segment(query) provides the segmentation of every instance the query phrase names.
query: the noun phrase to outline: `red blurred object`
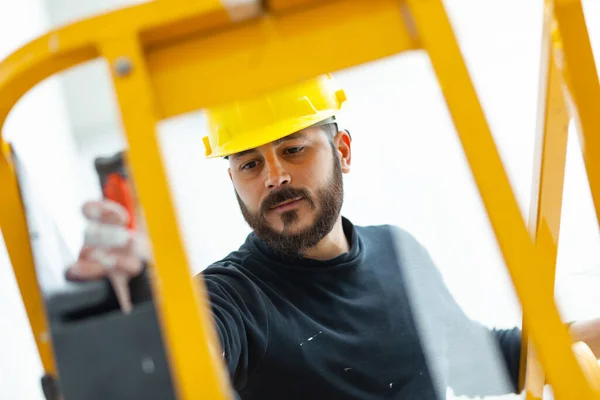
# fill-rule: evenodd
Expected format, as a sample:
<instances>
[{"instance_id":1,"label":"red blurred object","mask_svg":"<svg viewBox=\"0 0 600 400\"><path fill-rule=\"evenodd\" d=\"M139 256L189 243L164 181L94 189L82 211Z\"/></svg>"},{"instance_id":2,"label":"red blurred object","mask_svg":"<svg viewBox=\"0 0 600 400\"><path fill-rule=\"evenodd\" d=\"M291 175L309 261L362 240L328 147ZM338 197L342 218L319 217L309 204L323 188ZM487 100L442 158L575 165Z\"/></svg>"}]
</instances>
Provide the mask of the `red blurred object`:
<instances>
[{"instance_id":1,"label":"red blurred object","mask_svg":"<svg viewBox=\"0 0 600 400\"><path fill-rule=\"evenodd\" d=\"M125 165L124 156L124 152L119 152L112 156L108 157L99 157L95 159L95 167L98 174L103 195L104 198L121 204L128 212L130 217L128 227L130 229L136 229L135 208L136 208L135 199L132 187L129 182L129 177Z\"/></svg>"},{"instance_id":2,"label":"red blurred object","mask_svg":"<svg viewBox=\"0 0 600 400\"><path fill-rule=\"evenodd\" d=\"M134 229L136 225L135 216L135 203L132 191L126 179L117 172L115 172L107 175L104 185L102 189L105 198L117 202L127 209L130 217L128 227L130 229Z\"/></svg>"}]
</instances>

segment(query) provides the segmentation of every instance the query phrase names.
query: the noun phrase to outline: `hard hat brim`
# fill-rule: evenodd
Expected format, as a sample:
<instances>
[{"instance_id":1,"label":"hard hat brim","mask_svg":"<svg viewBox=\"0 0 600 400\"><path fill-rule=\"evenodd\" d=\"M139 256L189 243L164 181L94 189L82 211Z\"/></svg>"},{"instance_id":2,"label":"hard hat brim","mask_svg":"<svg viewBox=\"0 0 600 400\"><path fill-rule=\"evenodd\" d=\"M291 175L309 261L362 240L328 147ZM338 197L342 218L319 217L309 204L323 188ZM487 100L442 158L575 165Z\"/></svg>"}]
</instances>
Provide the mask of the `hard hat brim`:
<instances>
[{"instance_id":1,"label":"hard hat brim","mask_svg":"<svg viewBox=\"0 0 600 400\"><path fill-rule=\"evenodd\" d=\"M253 149L259 147L313 126L324 125L336 114L335 110L328 110L307 116L290 120L284 120L259 130L247 132L244 136L238 137L233 141L224 143L218 148L214 149L206 158L228 157L234 154Z\"/></svg>"}]
</instances>

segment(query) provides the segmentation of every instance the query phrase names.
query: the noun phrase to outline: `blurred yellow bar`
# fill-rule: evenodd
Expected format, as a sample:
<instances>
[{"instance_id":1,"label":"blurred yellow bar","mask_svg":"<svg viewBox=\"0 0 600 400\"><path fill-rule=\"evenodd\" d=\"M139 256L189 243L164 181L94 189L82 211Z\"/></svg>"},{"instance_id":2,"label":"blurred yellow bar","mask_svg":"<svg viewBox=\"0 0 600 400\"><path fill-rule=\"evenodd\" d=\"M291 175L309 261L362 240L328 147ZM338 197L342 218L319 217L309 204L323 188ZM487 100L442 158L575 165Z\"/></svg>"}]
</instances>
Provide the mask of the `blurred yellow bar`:
<instances>
[{"instance_id":1,"label":"blurred yellow bar","mask_svg":"<svg viewBox=\"0 0 600 400\"><path fill-rule=\"evenodd\" d=\"M2 234L19 288L35 341L45 373L50 374L55 374L56 370L46 317L44 302L39 289L29 234L24 210L9 147L0 137L1 146L0 151L0 230Z\"/></svg>"},{"instance_id":2,"label":"blurred yellow bar","mask_svg":"<svg viewBox=\"0 0 600 400\"><path fill-rule=\"evenodd\" d=\"M555 0L555 13L562 45L566 80L569 86L569 92L576 109L575 121L580 138L581 146L597 217L600 225L600 85L595 61L587 29L582 5L580 0Z\"/></svg>"},{"instance_id":3,"label":"blurred yellow bar","mask_svg":"<svg viewBox=\"0 0 600 400\"><path fill-rule=\"evenodd\" d=\"M546 0L544 5L538 100L537 128L534 159L532 189L529 217L529 229L539 255L546 258L547 270L537 270L540 281L540 288L544 296L554 298L554 284L561 216L569 116L563 95L564 91L562 75L556 64L555 35L556 28L554 18L554 0ZM537 358L534 347L528 336L528 331L524 321L522 341L520 385L525 388L527 400L538 400L543 398L545 382L544 371Z\"/></svg>"},{"instance_id":4,"label":"blurred yellow bar","mask_svg":"<svg viewBox=\"0 0 600 400\"><path fill-rule=\"evenodd\" d=\"M121 110L121 117L129 147L127 159L137 193L142 204L151 241L154 261L151 265L153 293L155 298L171 368L171 373L175 378L178 399L233 399L230 382L221 357L220 347L212 322L210 308L204 291L199 296L197 283L191 279L191 271L180 232L158 141L156 130L157 118L154 93L146 68L141 46L136 37L115 40L101 49L112 68L113 79Z\"/></svg>"},{"instance_id":5,"label":"blurred yellow bar","mask_svg":"<svg viewBox=\"0 0 600 400\"><path fill-rule=\"evenodd\" d=\"M262 17L210 35L200 34L181 41L152 47L148 53L148 66L162 118L168 118L290 84L321 74L350 67L402 52L417 49L419 45L408 30L397 0L340 0L318 2L313 7L280 14L275 17Z\"/></svg>"}]
</instances>

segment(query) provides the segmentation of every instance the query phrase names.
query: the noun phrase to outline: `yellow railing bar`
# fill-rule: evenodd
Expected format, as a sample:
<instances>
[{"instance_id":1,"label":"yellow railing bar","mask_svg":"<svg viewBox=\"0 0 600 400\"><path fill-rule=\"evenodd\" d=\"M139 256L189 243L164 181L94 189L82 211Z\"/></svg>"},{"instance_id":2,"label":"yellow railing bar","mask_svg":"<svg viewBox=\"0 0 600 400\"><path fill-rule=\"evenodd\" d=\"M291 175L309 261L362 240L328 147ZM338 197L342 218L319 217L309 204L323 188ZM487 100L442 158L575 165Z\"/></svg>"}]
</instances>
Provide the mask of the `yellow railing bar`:
<instances>
[{"instance_id":1,"label":"yellow railing bar","mask_svg":"<svg viewBox=\"0 0 600 400\"><path fill-rule=\"evenodd\" d=\"M561 215L568 132L569 115L563 94L563 83L561 73L556 64L553 37L555 40L554 0L546 0L544 5L538 100L537 127L529 221L529 229L539 255L546 258L546 264L550 269L535 271L539 278L540 295L554 298L554 283ZM543 398L545 379L544 372L537 358L533 345L529 339L524 321L521 354L520 387L524 385L527 400L538 400Z\"/></svg>"},{"instance_id":2,"label":"yellow railing bar","mask_svg":"<svg viewBox=\"0 0 600 400\"><path fill-rule=\"evenodd\" d=\"M282 12L288 11L301 8L301 7L306 8L313 6L322 1L318 0L264 0L266 10L271 13L276 14Z\"/></svg>"},{"instance_id":3,"label":"yellow railing bar","mask_svg":"<svg viewBox=\"0 0 600 400\"><path fill-rule=\"evenodd\" d=\"M333 2L320 2L312 7L274 16L266 16L211 35L196 35L184 40L152 47L148 53L148 68L156 91L162 118L167 118L235 99L243 98L258 92L280 87L324 73L351 67L406 51L418 49L419 45L407 27L397 0L342 0Z\"/></svg>"},{"instance_id":4,"label":"yellow railing bar","mask_svg":"<svg viewBox=\"0 0 600 400\"><path fill-rule=\"evenodd\" d=\"M205 290L199 296L197 284L190 278L191 271L177 223L176 214L170 192L156 132L157 116L154 93L145 64L145 59L139 42L136 37L117 38L103 47L102 52L112 67L114 85L121 108L121 118L129 145L128 156L129 168L146 217L146 221L153 248L152 284L171 367L172 374L177 377L178 398L191 400L199 397L218 400L232 397L229 380L224 367L214 329Z\"/></svg>"},{"instance_id":5,"label":"yellow railing bar","mask_svg":"<svg viewBox=\"0 0 600 400\"><path fill-rule=\"evenodd\" d=\"M561 221L563 190L565 174L566 155L569 121L568 109L563 94L563 82L552 52L547 60L545 94L540 96L540 109L538 113L538 128L535 153L536 161L534 167L534 181L529 218L529 225L537 248L551 268L547 270L539 271L547 295L553 297L554 291L555 272Z\"/></svg>"},{"instance_id":6,"label":"yellow railing bar","mask_svg":"<svg viewBox=\"0 0 600 400\"><path fill-rule=\"evenodd\" d=\"M55 375L56 370L48 327L46 318L45 307L38 285L30 239L24 210L14 168L8 146L0 139L0 181L1 185L0 206L0 227L19 288L35 341L45 373Z\"/></svg>"},{"instance_id":7,"label":"yellow railing bar","mask_svg":"<svg viewBox=\"0 0 600 400\"><path fill-rule=\"evenodd\" d=\"M561 39L564 56L565 74L571 97L576 109L575 121L579 133L582 151L597 217L600 225L600 85L597 70L586 26L581 0L555 0L555 13Z\"/></svg>"},{"instance_id":8,"label":"yellow railing bar","mask_svg":"<svg viewBox=\"0 0 600 400\"><path fill-rule=\"evenodd\" d=\"M559 399L600 399L591 389L571 349L571 338L562 323L552 297L541 295L536 288L539 270L550 270L547 259L539 257L525 225L491 133L480 105L441 0L420 1L409 0L408 3L414 17L420 37L431 59L471 169L523 308L524 318L543 365Z\"/></svg>"}]
</instances>

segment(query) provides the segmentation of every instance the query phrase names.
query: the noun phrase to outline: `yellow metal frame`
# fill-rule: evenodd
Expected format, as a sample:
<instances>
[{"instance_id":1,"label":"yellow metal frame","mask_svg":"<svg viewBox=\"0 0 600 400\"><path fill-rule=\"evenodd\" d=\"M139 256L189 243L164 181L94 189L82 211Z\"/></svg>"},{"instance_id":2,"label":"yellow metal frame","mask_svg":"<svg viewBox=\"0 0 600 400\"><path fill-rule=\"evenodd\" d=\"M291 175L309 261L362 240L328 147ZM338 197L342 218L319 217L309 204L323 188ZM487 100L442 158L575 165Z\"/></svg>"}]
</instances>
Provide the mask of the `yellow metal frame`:
<instances>
[{"instance_id":1,"label":"yellow metal frame","mask_svg":"<svg viewBox=\"0 0 600 400\"><path fill-rule=\"evenodd\" d=\"M140 200L146 214L149 234L152 241L155 264L151 266L153 289L178 398L185 399L209 398L214 400L232 398L228 379L220 357L204 288L192 282L154 127L158 121L212 105L409 50L426 50L430 57L523 309L524 323L558 399L600 399L582 371L571 348L571 339L561 320L547 285L537 288L541 271L552 271L557 233L557 191L544 189L554 179L562 181L560 164L540 176L540 198L536 224L537 239L534 243L523 220L441 0L370 0L292 1L274 0L265 2L265 9L252 9L239 21L218 0L156 0L82 21L48 33L19 50L0 63L0 127L15 104L28 90L45 78L99 56L110 64L129 148L128 159ZM586 164L597 211L600 200L600 146L592 133L600 127L596 110L599 91L597 77L592 89L587 88L595 71L588 42L579 42L586 34L579 0L556 0L556 16L563 39L565 58L573 76L567 78L581 121ZM0 153L0 223L46 372L55 372L51 347L47 340L44 306L37 284L23 208L9 154ZM547 136L562 137L562 126L547 111L544 117ZM549 104L555 104L555 77L550 68L548 81ZM582 61L576 57L582 50L587 55ZM551 144L543 144L544 151L553 151Z\"/></svg>"},{"instance_id":2,"label":"yellow metal frame","mask_svg":"<svg viewBox=\"0 0 600 400\"><path fill-rule=\"evenodd\" d=\"M569 117L573 117L579 132L590 185L593 193L595 188L594 205L598 211L598 186L592 179L598 179L598 162L592 158L599 154L597 149L590 149L590 133L599 127L600 118L591 111L600 105L600 87L580 1L545 0L544 7L538 121L538 133L534 171L533 193L530 214L530 229L540 256L547 258L547 269L537 271L540 282L540 295L554 297L555 272L560 224ZM524 322L521 381L526 390L526 399L543 399L544 373L530 342ZM571 63L576 67L577 86L576 88L566 66ZM580 360L580 362L597 364L593 355L591 360ZM580 119L580 113L586 115L585 128ZM591 352L579 352L580 358ZM592 146L600 144L596 141Z\"/></svg>"},{"instance_id":3,"label":"yellow metal frame","mask_svg":"<svg viewBox=\"0 0 600 400\"><path fill-rule=\"evenodd\" d=\"M37 282L34 260L23 205L19 191L16 173L11 162L9 146L0 139L0 185L2 192L0 196L0 227L20 291L44 370L51 375L57 372L53 357L44 304Z\"/></svg>"},{"instance_id":4,"label":"yellow metal frame","mask_svg":"<svg viewBox=\"0 0 600 400\"><path fill-rule=\"evenodd\" d=\"M546 257L546 270L536 271L539 278L539 295L554 298L555 273L562 206L563 189L568 131L569 115L564 96L563 79L556 60L556 50L558 39L553 10L553 0L546 0L544 8L539 91L538 98L538 116L532 193L529 217L529 229L540 257ZM545 381L543 370L537 359L533 346L529 341L525 322L522 339L521 368L521 387L525 387L527 400L542 399Z\"/></svg>"},{"instance_id":5,"label":"yellow metal frame","mask_svg":"<svg viewBox=\"0 0 600 400\"><path fill-rule=\"evenodd\" d=\"M582 151L597 217L600 224L600 157L600 114L598 110L600 103L600 84L597 70L586 26L581 0L555 0L555 16L558 24L563 62L560 66L566 81L570 97L573 103L573 115L580 139Z\"/></svg>"}]
</instances>

